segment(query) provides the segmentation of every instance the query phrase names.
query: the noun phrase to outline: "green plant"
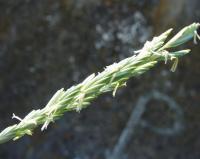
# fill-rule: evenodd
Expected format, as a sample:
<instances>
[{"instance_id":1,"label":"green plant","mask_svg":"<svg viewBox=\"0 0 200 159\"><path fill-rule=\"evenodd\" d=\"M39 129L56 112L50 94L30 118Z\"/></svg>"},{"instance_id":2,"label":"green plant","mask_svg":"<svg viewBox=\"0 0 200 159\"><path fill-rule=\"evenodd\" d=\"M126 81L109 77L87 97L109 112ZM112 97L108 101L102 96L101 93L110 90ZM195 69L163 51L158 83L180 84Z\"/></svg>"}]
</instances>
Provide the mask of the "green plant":
<instances>
[{"instance_id":1,"label":"green plant","mask_svg":"<svg viewBox=\"0 0 200 159\"><path fill-rule=\"evenodd\" d=\"M142 49L136 52L138 54L127 58L119 62L106 67L102 72L96 75L92 74L88 77L81 83L77 85L73 86L65 91L63 88L57 91L48 103L43 109L33 110L26 116L22 119L18 117L13 114L13 118L20 120L19 124L12 125L3 130L0 134L0 143L6 142L12 139L14 140L18 139L26 134L28 135L32 135L33 129L40 125L43 125L41 130L47 129L48 124L54 121L62 116L64 112L74 110L78 112L82 109L87 107L93 99L106 92L113 91L113 96L115 96L117 89L126 85L126 81L131 77L140 75L151 68L159 61L165 61L166 64L168 60L173 61L173 64L171 70L175 72L178 62L178 58L190 52L190 50L183 50L171 52L170 49L180 45L188 41L194 37L195 43L197 38L200 36L197 34L197 30L200 26L200 23L194 23L184 28L170 40L166 44L165 41L173 29L170 29L159 36L152 39L152 41L147 41Z\"/></svg>"}]
</instances>

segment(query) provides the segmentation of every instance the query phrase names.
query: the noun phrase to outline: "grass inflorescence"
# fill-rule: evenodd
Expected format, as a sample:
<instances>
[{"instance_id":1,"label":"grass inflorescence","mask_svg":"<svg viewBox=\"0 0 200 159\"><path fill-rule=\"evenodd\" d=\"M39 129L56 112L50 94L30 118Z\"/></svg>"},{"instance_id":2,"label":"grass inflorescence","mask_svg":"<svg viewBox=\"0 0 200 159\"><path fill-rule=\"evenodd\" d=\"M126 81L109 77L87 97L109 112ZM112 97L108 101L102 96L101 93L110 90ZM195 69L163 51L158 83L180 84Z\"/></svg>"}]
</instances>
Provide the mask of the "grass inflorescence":
<instances>
[{"instance_id":1,"label":"grass inflorescence","mask_svg":"<svg viewBox=\"0 0 200 159\"><path fill-rule=\"evenodd\" d=\"M10 126L3 130L0 134L0 143L4 143L12 139L15 140L20 138L25 135L32 135L34 129L40 125L42 125L41 130L47 129L48 125L58 119L67 111L75 111L80 112L82 109L87 107L90 103L92 101L100 95L106 92L112 91L113 96L115 96L117 89L126 85L127 80L132 77L140 75L156 65L157 62L161 61L165 61L166 64L168 60L173 62L171 70L175 72L178 62L178 58L190 52L188 49L184 50L175 51L171 52L170 49L178 46L192 39L196 42L199 37L197 30L200 26L200 23L194 23L185 27L166 43L165 42L172 30L171 28L159 36L152 39L152 41L147 41L144 46L141 50L136 51L136 54L121 61L108 66L101 72L96 74L92 74L86 78L83 82L68 89L67 90L61 89L56 92L45 107L37 110L33 110L22 119L17 116L13 113L13 117L21 121L17 124Z\"/></svg>"}]
</instances>

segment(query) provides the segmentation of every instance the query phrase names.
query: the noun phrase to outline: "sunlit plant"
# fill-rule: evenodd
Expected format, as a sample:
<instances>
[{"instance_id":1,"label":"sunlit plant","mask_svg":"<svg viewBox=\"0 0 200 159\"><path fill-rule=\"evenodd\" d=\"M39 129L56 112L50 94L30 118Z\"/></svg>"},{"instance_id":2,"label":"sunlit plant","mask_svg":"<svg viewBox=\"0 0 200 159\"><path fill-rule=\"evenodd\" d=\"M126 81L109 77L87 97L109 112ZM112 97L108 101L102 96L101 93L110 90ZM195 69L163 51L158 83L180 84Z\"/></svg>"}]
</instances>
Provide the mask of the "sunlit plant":
<instances>
[{"instance_id":1,"label":"sunlit plant","mask_svg":"<svg viewBox=\"0 0 200 159\"><path fill-rule=\"evenodd\" d=\"M4 143L12 139L15 140L20 138L25 135L32 135L34 130L37 126L42 125L41 130L47 129L48 125L58 119L67 111L74 111L80 112L82 109L87 107L90 103L92 101L100 95L106 92L112 91L113 96L115 96L117 89L126 85L127 80L132 77L137 76L145 72L154 66L160 61L168 62L166 61L172 61L173 63L170 71L175 71L178 64L178 58L189 53L190 49L174 51L170 51L171 48L174 48L185 43L190 40L194 39L195 44L200 38L196 30L200 27L200 23L194 23L190 25L185 27L167 42L165 42L172 30L171 28L159 36L152 39L152 41L147 41L142 49L137 51L134 55L123 60L117 63L107 66L102 72L95 74L94 73L87 77L83 82L68 89L67 90L61 89L56 92L45 107L37 110L33 110L22 119L14 114L12 118L16 118L20 121L19 123L8 127L0 133L0 143Z\"/></svg>"}]
</instances>

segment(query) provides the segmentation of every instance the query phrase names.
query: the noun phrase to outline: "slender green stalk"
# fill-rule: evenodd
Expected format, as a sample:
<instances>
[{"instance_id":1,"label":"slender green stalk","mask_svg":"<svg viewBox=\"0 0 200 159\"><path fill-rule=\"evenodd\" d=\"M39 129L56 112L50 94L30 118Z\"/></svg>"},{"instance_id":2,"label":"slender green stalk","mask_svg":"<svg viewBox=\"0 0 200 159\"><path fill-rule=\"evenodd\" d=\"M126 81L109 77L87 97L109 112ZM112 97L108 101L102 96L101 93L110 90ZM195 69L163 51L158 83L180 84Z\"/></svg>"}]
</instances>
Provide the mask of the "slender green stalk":
<instances>
[{"instance_id":1,"label":"slender green stalk","mask_svg":"<svg viewBox=\"0 0 200 159\"><path fill-rule=\"evenodd\" d=\"M4 143L12 139L15 140L20 138L26 134L28 135L32 135L33 129L42 124L42 131L47 128L50 122L54 122L55 120L60 118L66 111L74 111L80 112L82 109L87 107L90 103L92 101L100 95L106 92L113 91L113 96L115 96L117 89L126 85L126 81L130 78L141 74L145 72L154 66L159 61L165 61L166 64L168 60L174 61L171 71L175 71L178 63L178 58L190 52L190 50L182 50L174 52L170 52L170 50L166 50L180 45L194 38L199 37L196 31L200 25L199 23L194 23L184 28L168 42L165 44L166 39L172 30L170 29L159 36L152 39L152 41L147 41L144 46L141 50L137 51L137 55L134 55L123 60L119 62L106 67L102 72L96 75L92 74L88 77L81 83L70 88L66 90L62 89L58 90L43 109L33 110L26 116L22 119L13 114L13 118L19 119L20 123L10 126L3 130L0 134L0 143Z\"/></svg>"}]
</instances>

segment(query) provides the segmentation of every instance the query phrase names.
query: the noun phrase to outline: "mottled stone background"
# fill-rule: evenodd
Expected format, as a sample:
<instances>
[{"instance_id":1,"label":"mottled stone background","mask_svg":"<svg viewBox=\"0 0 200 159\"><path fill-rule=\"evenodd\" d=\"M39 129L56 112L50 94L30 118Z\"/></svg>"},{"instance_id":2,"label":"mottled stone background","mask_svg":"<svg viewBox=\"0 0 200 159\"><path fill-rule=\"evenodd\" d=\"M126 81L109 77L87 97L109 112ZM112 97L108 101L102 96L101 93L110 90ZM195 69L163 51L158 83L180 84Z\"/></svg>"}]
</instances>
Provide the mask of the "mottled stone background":
<instances>
[{"instance_id":1,"label":"mottled stone background","mask_svg":"<svg viewBox=\"0 0 200 159\"><path fill-rule=\"evenodd\" d=\"M170 27L174 27L176 31L184 26L200 19L200 0L73 0L0 0L0 128L2 129L11 124L19 122L11 119L13 112L21 117L25 116L30 110L42 108L57 89L66 88L81 81L91 73L101 71L105 66L129 56L136 50L140 48L146 40L150 40L153 35L157 35ZM171 136L159 135L147 129L138 128L136 133L130 142L125 152L128 159L200 159L200 153L200 57L199 53L200 45L196 46L190 43L184 47L192 48L192 53L181 59L178 69L175 73L169 71L170 65L159 64L158 66L142 76L129 81L126 88L119 90L115 98L109 93L102 96L92 103L90 107L79 114L74 112L69 112L61 119L55 123L50 125L47 131L41 133L39 127L32 137L24 137L18 141L0 145L0 158L7 159L104 159L106 152L112 150L138 98L154 89L170 96L180 105L184 113L184 130L178 134ZM143 117L156 125L163 126L170 125L173 115L165 103L156 101L151 101Z\"/></svg>"}]
</instances>

